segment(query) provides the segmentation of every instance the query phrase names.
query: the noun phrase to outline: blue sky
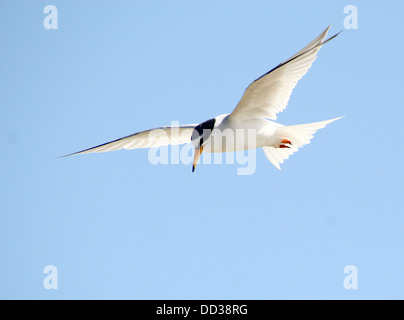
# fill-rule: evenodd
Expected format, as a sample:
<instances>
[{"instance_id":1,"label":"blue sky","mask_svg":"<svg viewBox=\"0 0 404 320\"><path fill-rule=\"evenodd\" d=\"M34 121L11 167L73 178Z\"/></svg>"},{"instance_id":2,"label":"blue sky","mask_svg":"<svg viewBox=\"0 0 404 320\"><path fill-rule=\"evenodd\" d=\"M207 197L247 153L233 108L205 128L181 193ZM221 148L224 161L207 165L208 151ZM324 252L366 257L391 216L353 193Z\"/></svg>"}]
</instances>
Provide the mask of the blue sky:
<instances>
[{"instance_id":1,"label":"blue sky","mask_svg":"<svg viewBox=\"0 0 404 320\"><path fill-rule=\"evenodd\" d=\"M0 4L0 37L2 45L0 64L0 144L2 152L0 171L0 299L312 299L404 299L404 266L403 153L399 145L403 137L402 39L404 1L30 1L2 0ZM330 35L344 29L345 5L355 5L358 9L358 29L345 31L320 51L317 61L295 89L287 109L277 119L287 125L324 120L345 115L343 119L318 132L313 141L285 162L282 172L271 166L260 149L257 153L257 171L251 176L237 176L237 165L200 165L193 175L189 165L153 165L148 162L148 150L122 151L60 159L56 157L115 139L138 131L172 123L199 123L220 114L231 112L249 83L301 49L332 23ZM45 5L54 4L58 10L58 30L46 30L43 25ZM58 290L44 290L44 269L46 265L55 265L58 271ZM358 290L346 290L343 285L346 265L355 265L358 271Z\"/></svg>"}]
</instances>

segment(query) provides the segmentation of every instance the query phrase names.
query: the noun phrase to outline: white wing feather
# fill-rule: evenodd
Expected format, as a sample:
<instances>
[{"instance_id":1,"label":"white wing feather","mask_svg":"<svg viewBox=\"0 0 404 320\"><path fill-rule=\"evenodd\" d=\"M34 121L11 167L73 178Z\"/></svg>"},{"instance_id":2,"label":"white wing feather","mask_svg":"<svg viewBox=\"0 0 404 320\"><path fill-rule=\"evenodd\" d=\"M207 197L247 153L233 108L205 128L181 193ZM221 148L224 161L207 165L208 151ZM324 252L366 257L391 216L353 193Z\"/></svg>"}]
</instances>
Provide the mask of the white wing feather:
<instances>
[{"instance_id":1,"label":"white wing feather","mask_svg":"<svg viewBox=\"0 0 404 320\"><path fill-rule=\"evenodd\" d=\"M242 121L255 118L266 118L276 120L277 118L276 114L283 111L287 105L291 94L297 83L307 72L316 58L316 56L322 45L337 36L338 34L325 41L324 40L331 26L326 29L319 36L303 49L293 56L270 71L253 82L246 90L240 101L230 116L234 120L239 119Z\"/></svg>"},{"instance_id":2,"label":"white wing feather","mask_svg":"<svg viewBox=\"0 0 404 320\"><path fill-rule=\"evenodd\" d=\"M191 136L196 124L190 124L192 125L174 126L162 127L144 131L109 142L104 144L68 155L64 157L73 155L100 152L105 152L125 149L154 148L169 145L177 145L191 142Z\"/></svg>"}]
</instances>

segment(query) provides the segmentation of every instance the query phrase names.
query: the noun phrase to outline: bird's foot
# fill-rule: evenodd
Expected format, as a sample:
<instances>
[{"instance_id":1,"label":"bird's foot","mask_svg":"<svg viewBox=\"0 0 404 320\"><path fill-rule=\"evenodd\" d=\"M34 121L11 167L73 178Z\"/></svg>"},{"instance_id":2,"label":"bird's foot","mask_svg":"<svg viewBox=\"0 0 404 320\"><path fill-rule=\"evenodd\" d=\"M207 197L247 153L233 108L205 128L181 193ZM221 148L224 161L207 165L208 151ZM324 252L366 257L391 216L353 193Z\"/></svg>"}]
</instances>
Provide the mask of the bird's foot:
<instances>
[{"instance_id":1,"label":"bird's foot","mask_svg":"<svg viewBox=\"0 0 404 320\"><path fill-rule=\"evenodd\" d=\"M280 143L279 148L290 148L290 145L292 145L291 141L287 139L283 139L281 142L281 145Z\"/></svg>"}]
</instances>

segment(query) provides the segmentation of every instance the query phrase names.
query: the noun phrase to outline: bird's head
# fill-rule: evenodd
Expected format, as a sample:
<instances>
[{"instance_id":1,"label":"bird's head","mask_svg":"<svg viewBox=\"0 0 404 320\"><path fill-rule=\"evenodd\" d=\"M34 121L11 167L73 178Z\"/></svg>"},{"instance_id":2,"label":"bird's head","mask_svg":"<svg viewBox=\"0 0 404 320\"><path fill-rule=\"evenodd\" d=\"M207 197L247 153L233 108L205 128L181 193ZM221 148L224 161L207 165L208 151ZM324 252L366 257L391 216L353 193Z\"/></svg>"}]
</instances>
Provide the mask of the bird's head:
<instances>
[{"instance_id":1,"label":"bird's head","mask_svg":"<svg viewBox=\"0 0 404 320\"><path fill-rule=\"evenodd\" d=\"M206 143L211 134L214 127L215 127L216 119L214 118L200 124L194 128L191 139L192 143L193 144L195 148L195 152L193 165L192 172L194 172L197 164L201 155L203 151L204 146Z\"/></svg>"}]
</instances>

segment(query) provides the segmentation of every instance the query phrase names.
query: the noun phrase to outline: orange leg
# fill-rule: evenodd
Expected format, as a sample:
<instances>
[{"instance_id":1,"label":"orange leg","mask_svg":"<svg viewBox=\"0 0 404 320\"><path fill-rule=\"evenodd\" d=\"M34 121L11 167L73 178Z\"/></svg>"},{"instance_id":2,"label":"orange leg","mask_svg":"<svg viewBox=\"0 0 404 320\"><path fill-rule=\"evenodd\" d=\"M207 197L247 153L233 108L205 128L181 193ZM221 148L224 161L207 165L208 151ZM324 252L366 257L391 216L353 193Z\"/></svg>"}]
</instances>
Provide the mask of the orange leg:
<instances>
[{"instance_id":1,"label":"orange leg","mask_svg":"<svg viewBox=\"0 0 404 320\"><path fill-rule=\"evenodd\" d=\"M279 148L290 148L290 146L287 146L292 144L290 140L286 139L284 139L281 141L281 145L280 143Z\"/></svg>"}]
</instances>

